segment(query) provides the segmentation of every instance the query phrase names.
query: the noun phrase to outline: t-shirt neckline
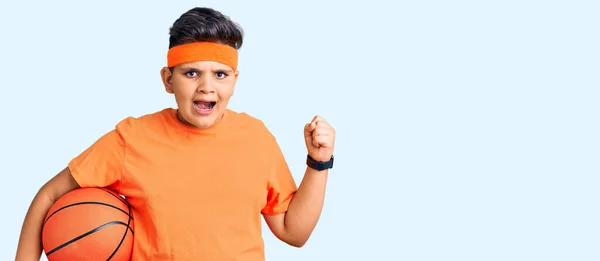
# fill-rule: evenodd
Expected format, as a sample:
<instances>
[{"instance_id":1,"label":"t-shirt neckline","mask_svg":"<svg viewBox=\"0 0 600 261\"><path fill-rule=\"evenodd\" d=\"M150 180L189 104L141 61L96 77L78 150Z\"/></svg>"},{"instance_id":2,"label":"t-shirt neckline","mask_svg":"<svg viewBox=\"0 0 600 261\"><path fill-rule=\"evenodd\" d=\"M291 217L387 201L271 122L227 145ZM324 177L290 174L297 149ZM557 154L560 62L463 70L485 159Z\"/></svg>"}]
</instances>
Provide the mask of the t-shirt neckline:
<instances>
[{"instance_id":1,"label":"t-shirt neckline","mask_svg":"<svg viewBox=\"0 0 600 261\"><path fill-rule=\"evenodd\" d=\"M209 134L214 135L223 130L226 124L230 117L230 111L226 109L221 119L217 123L212 126L208 128L200 128L188 125L180 120L178 116L178 110L175 108L168 108L167 110L169 118L174 127L185 132L195 134Z\"/></svg>"}]
</instances>

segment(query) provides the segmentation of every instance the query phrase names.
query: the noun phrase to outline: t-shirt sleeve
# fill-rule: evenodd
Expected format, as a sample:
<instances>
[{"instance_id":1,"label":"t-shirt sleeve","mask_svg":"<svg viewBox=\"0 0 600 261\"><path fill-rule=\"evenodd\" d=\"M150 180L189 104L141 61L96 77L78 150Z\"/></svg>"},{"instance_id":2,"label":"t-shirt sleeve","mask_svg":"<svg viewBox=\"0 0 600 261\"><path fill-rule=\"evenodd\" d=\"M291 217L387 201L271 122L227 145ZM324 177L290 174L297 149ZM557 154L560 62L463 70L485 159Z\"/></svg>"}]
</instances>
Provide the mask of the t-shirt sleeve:
<instances>
[{"instance_id":1,"label":"t-shirt sleeve","mask_svg":"<svg viewBox=\"0 0 600 261\"><path fill-rule=\"evenodd\" d=\"M124 164L126 148L126 143L124 137L124 132L128 125L128 121L124 120L117 124L116 128L105 134L97 140L89 147L69 162L68 166L74 179L82 187L106 187L118 191L121 184L121 180Z\"/></svg>"},{"instance_id":2,"label":"t-shirt sleeve","mask_svg":"<svg viewBox=\"0 0 600 261\"><path fill-rule=\"evenodd\" d=\"M267 198L265 207L262 209L262 213L265 214L270 215L283 213L287 211L290 203L294 195L297 190L297 186L280 147L273 136L271 140L272 153L271 158L271 167L267 177Z\"/></svg>"}]
</instances>

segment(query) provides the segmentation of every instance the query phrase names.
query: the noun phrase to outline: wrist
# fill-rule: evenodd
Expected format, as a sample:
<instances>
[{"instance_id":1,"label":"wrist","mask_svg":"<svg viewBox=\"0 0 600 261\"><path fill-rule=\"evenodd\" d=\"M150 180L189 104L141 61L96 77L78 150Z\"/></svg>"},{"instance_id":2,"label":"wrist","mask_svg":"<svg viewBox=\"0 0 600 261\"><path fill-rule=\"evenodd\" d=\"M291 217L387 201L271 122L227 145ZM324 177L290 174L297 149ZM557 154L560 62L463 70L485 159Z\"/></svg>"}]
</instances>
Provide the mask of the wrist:
<instances>
[{"instance_id":1,"label":"wrist","mask_svg":"<svg viewBox=\"0 0 600 261\"><path fill-rule=\"evenodd\" d=\"M318 161L313 158L308 153L306 161L307 167L318 171L322 171L327 170L333 168L334 156L332 155L330 159L327 161Z\"/></svg>"}]
</instances>

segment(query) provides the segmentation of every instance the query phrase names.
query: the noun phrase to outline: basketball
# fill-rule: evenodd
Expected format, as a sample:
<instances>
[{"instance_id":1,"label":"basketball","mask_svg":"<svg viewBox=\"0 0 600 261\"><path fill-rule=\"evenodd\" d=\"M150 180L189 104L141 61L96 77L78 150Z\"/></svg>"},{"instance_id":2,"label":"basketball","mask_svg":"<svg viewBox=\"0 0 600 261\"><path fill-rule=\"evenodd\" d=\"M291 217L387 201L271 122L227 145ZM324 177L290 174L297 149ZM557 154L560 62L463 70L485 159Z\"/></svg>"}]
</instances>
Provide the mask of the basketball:
<instances>
[{"instance_id":1,"label":"basketball","mask_svg":"<svg viewBox=\"0 0 600 261\"><path fill-rule=\"evenodd\" d=\"M134 231L133 220L129 203L122 197L113 191L102 188L79 188L64 195L55 202L49 210L44 221L42 231L42 241L44 253L49 261L101 260L122 261L130 260L132 251Z\"/></svg>"}]
</instances>

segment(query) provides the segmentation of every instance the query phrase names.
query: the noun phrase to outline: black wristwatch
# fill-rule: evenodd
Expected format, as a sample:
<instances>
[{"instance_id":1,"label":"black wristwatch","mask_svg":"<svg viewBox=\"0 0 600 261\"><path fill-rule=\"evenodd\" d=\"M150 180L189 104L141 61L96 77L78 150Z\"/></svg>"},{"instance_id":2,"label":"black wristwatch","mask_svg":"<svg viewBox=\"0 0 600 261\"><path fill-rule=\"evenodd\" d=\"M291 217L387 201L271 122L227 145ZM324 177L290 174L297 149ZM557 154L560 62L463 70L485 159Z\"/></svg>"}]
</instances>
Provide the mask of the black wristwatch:
<instances>
[{"instance_id":1,"label":"black wristwatch","mask_svg":"<svg viewBox=\"0 0 600 261\"><path fill-rule=\"evenodd\" d=\"M307 155L307 159L306 162L307 166L313 169L320 171L328 169L331 169L333 166L334 159L333 154L329 161L323 162L314 160L310 155Z\"/></svg>"}]
</instances>

